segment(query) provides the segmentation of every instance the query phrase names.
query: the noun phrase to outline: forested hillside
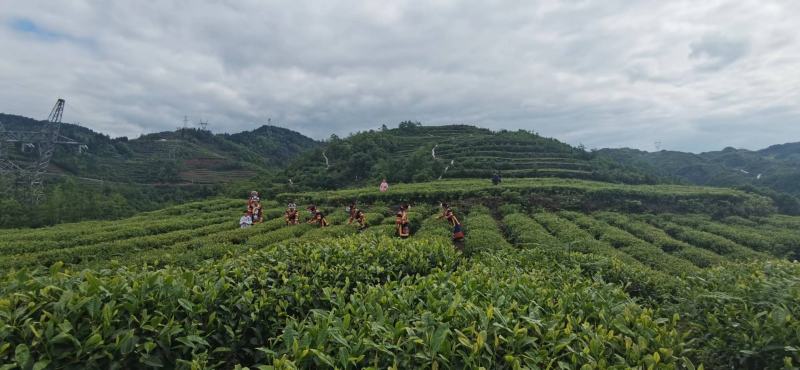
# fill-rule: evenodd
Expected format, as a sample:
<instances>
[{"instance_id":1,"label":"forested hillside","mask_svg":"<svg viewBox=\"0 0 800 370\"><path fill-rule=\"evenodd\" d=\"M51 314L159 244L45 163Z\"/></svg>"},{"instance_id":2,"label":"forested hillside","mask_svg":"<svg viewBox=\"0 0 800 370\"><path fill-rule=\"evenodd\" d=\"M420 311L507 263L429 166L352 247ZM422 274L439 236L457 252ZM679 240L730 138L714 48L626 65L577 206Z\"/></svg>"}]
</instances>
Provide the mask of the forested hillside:
<instances>
[{"instance_id":1,"label":"forested hillside","mask_svg":"<svg viewBox=\"0 0 800 370\"><path fill-rule=\"evenodd\" d=\"M289 190L335 189L378 183L383 177L393 184L457 178L488 178L496 173L505 178L568 178L634 184L679 183L718 186L732 186L770 197L781 212L800 215L800 202L794 195L799 194L800 156L797 144L778 145L756 152L732 149L698 154L664 151L652 153L628 149L605 149L589 151L526 131L494 131L467 125L426 126L406 121L397 127L361 132L342 139L334 135L325 142L317 142L293 131L273 126L232 134L215 134L195 128L148 134L135 139L109 137L76 125L64 124L62 133L88 145L88 150L79 155L75 148L60 147L51 164L47 191L59 199L69 199L74 205L51 199L47 205L30 207L21 200L25 189L0 196L8 211L0 221L0 226L40 226L66 221L121 216L215 194L236 195L255 187L270 195ZM0 121L9 129L37 130L42 122L18 116L0 114ZM5 147L4 152L23 164L27 155L18 147ZM67 207L97 210L78 218L68 217L75 212L52 212ZM115 206L106 205L114 195L122 196L127 202L114 201ZM13 179L5 178L0 183L13 184Z\"/></svg>"},{"instance_id":2,"label":"forested hillside","mask_svg":"<svg viewBox=\"0 0 800 370\"><path fill-rule=\"evenodd\" d=\"M192 128L181 129L174 131L147 134L135 139L123 137L113 138L73 124L62 124L62 134L87 145L87 149L79 155L74 147L59 147L51 165L51 172L55 175L69 175L107 181L144 184L167 184L192 183L213 184L244 179L282 168L285 162L300 154L305 150L316 147L319 143L291 130L269 126L263 126L255 130L232 134L214 134L209 131ZM0 114L0 120L7 129L37 131L42 126L40 121L18 116ZM16 160L24 161L26 156L19 148L8 148L7 153L14 156Z\"/></svg>"},{"instance_id":3,"label":"forested hillside","mask_svg":"<svg viewBox=\"0 0 800 370\"><path fill-rule=\"evenodd\" d=\"M376 182L385 177L391 182L416 182L433 180L441 178L488 178L498 172L503 177L553 177L587 179L631 183L657 183L659 179L645 171L618 164L614 161L598 157L580 148L575 148L551 138L546 138L527 131L493 131L468 125L424 126L414 122L402 122L398 128L363 132L344 138L333 136L324 146L308 152L293 162L286 171L295 184L302 187L330 189Z\"/></svg>"},{"instance_id":4,"label":"forested hillside","mask_svg":"<svg viewBox=\"0 0 800 370\"><path fill-rule=\"evenodd\" d=\"M61 129L61 134L87 145L87 149L79 154L75 146L58 147L46 175L45 202L34 205L28 203L28 187L18 185L19 179L7 177L0 179L0 204L4 210L0 217L0 227L40 226L72 221L129 216L145 210L150 210L216 195L243 192L259 183L265 182L284 167L286 163L306 150L318 146L317 142L291 130L269 126L235 134L214 134L208 131L190 128L144 135L136 139L112 138L77 125L64 123ZM0 114L0 122L6 130L39 131L44 123L28 118L14 115ZM24 152L22 143L12 144L5 143L1 152L23 167L35 158L36 152Z\"/></svg>"},{"instance_id":5,"label":"forested hillside","mask_svg":"<svg viewBox=\"0 0 800 370\"><path fill-rule=\"evenodd\" d=\"M767 189L780 193L787 193L796 197L800 195L800 147L800 143L787 143L756 151L728 148L721 151L714 151L697 154L671 151L647 152L631 149L603 149L596 151L597 155L619 163L657 176L674 179L690 184L732 187L747 186Z\"/></svg>"}]
</instances>

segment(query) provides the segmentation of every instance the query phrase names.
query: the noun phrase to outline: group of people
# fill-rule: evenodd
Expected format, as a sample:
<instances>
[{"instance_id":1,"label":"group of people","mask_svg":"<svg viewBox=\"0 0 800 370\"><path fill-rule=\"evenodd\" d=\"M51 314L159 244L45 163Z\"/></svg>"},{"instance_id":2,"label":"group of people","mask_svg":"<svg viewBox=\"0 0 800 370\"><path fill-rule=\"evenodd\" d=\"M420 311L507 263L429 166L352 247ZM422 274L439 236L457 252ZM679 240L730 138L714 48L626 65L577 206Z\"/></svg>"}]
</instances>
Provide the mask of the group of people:
<instances>
[{"instance_id":1,"label":"group of people","mask_svg":"<svg viewBox=\"0 0 800 370\"><path fill-rule=\"evenodd\" d=\"M317 225L320 227L326 227L330 225L323 211L314 205L311 205L305 209L312 215L306 223ZM287 206L286 210L284 213L284 220L286 225L298 225L300 222L300 215L296 203L290 202Z\"/></svg>"},{"instance_id":2,"label":"group of people","mask_svg":"<svg viewBox=\"0 0 800 370\"><path fill-rule=\"evenodd\" d=\"M457 249L463 250L463 243L465 238L465 234L461 223L452 208L447 203L443 202L441 204L442 214L436 218L440 219L444 219L449 223L452 230L452 240ZM410 231L411 229L408 214L411 206L405 203L400 205L399 209L396 214L396 219L395 223L396 227L396 235L402 238L406 238L410 236Z\"/></svg>"},{"instance_id":3,"label":"group of people","mask_svg":"<svg viewBox=\"0 0 800 370\"><path fill-rule=\"evenodd\" d=\"M254 224L258 224L263 222L263 218L262 207L259 194L255 191L251 191L250 195L247 202L247 209L241 217L239 223L241 228L248 228Z\"/></svg>"},{"instance_id":4,"label":"group of people","mask_svg":"<svg viewBox=\"0 0 800 370\"><path fill-rule=\"evenodd\" d=\"M246 228L263 222L262 206L258 192L252 190L247 202L247 209L240 219L240 228ZM441 206L442 212L437 219L445 219L452 229L452 241L457 249L462 250L465 236L461 223L452 208L446 203L442 201ZM409 238L411 231L409 218L410 204L404 203L397 209L395 223L396 235L402 238ZM349 216L346 224L350 225L356 223L360 232L368 228L367 216L365 212L357 206L354 200L345 209ZM306 223L323 228L330 225L322 209L313 204L306 208L311 216ZM298 225L300 221L300 216L297 205L290 201L284 214L285 225ZM385 180L381 185L381 190L388 189Z\"/></svg>"},{"instance_id":5,"label":"group of people","mask_svg":"<svg viewBox=\"0 0 800 370\"><path fill-rule=\"evenodd\" d=\"M463 251L465 235L462 225L452 208L447 203L441 202L442 214L436 218L440 219L444 219L449 223L452 230L452 240L457 250ZM410 235L411 227L408 215L410 208L410 204L404 203L400 205L396 215L395 223L396 229L396 235L402 238L408 238Z\"/></svg>"}]
</instances>

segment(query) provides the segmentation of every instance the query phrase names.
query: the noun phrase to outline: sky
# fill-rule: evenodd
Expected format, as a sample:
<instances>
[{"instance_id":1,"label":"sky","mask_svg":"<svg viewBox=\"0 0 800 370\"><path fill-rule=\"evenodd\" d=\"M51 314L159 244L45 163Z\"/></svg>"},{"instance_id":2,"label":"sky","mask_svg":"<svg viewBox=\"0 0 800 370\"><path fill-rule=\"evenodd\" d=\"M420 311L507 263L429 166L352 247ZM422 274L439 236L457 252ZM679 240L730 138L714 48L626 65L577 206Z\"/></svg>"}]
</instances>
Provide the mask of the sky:
<instances>
[{"instance_id":1,"label":"sky","mask_svg":"<svg viewBox=\"0 0 800 370\"><path fill-rule=\"evenodd\" d=\"M0 111L44 120L58 97L67 99L64 119L116 137L176 129L187 115L191 126L204 119L214 132L234 132L253 129L269 122L320 139L413 120L427 125L472 124L493 129L524 129L587 148L628 147L651 151L661 149L701 152L728 147L758 149L777 143L800 141L800 0L724 0L404 1L276 1L254 0L161 1L74 0L59 2L36 0L0 0Z\"/></svg>"}]
</instances>

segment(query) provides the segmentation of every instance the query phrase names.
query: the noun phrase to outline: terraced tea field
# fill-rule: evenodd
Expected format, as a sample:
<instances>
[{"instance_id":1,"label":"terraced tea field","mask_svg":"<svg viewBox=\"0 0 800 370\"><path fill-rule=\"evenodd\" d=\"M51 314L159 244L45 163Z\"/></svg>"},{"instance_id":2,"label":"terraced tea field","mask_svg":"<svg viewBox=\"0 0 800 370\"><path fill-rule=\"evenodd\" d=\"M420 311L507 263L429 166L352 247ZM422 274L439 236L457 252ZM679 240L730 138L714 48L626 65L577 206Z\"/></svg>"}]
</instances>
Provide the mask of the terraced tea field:
<instances>
[{"instance_id":1,"label":"terraced tea field","mask_svg":"<svg viewBox=\"0 0 800 370\"><path fill-rule=\"evenodd\" d=\"M421 148L429 147L435 159L452 165L447 172L442 174L443 178L488 178L496 171L501 171L504 177L524 178L529 177L558 177L591 179L596 177L594 165L589 162L588 157L570 147L552 139L540 138L534 140L529 137L517 137L512 134L496 133L467 126L430 126L417 129L408 134L401 131L396 133L400 146L396 153L400 155L407 155Z\"/></svg>"},{"instance_id":2,"label":"terraced tea field","mask_svg":"<svg viewBox=\"0 0 800 370\"><path fill-rule=\"evenodd\" d=\"M387 194L368 189L281 195L276 201L264 203L267 221L246 229L237 228L244 201L224 199L188 204L113 222L87 222L34 230L4 230L0 238L0 368L248 368L271 369L308 368L555 368L562 369L651 368L655 369L740 368L757 369L796 368L800 362L800 264L800 217L779 215L760 197L731 190L669 186L626 186L571 180L517 180L495 187L473 179L395 186ZM318 202L327 211L332 226L284 225L281 203L289 199ZM448 224L439 218L438 200L450 201L468 233L463 254L453 250ZM412 236L405 240L394 237L393 205L411 201ZM370 227L362 233L347 223L343 205L355 198L367 210Z\"/></svg>"}]
</instances>

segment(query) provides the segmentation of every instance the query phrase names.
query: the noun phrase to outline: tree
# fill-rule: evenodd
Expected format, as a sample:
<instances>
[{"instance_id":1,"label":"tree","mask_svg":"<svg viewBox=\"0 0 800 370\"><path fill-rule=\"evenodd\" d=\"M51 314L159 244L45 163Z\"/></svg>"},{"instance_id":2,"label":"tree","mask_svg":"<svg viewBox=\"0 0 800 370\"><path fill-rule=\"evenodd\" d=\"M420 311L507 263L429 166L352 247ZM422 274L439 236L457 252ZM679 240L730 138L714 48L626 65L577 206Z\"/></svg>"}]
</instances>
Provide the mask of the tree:
<instances>
[{"instance_id":1,"label":"tree","mask_svg":"<svg viewBox=\"0 0 800 370\"><path fill-rule=\"evenodd\" d=\"M406 131L413 131L417 128L422 126L420 122L404 121L399 124L398 128L401 130Z\"/></svg>"},{"instance_id":2,"label":"tree","mask_svg":"<svg viewBox=\"0 0 800 370\"><path fill-rule=\"evenodd\" d=\"M25 213L25 209L17 200L8 198L10 199L0 199L0 209L4 210L0 214L0 227L19 227L27 225L29 216Z\"/></svg>"}]
</instances>

